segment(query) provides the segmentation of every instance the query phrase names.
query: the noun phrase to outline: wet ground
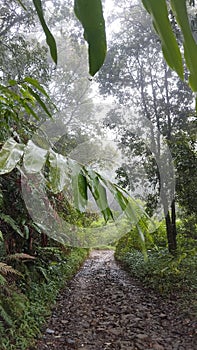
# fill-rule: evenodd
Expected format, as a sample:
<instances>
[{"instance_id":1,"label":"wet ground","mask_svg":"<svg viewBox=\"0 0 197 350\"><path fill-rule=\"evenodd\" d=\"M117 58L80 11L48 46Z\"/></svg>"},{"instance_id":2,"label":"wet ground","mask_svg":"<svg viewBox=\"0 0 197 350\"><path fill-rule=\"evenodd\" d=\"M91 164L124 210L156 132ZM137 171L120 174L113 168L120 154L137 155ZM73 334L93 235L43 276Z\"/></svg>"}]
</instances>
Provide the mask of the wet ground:
<instances>
[{"instance_id":1,"label":"wet ground","mask_svg":"<svg viewBox=\"0 0 197 350\"><path fill-rule=\"evenodd\" d=\"M51 317L44 331L43 337L38 341L36 350L65 350L69 349L86 350L104 350L112 349L133 350L137 349L150 350L193 350L197 349L197 325L195 321L177 311L176 300L165 300L160 296L145 288L138 282L132 278L115 263L112 251L93 251L88 259L82 268L75 277L60 295Z\"/></svg>"}]
</instances>

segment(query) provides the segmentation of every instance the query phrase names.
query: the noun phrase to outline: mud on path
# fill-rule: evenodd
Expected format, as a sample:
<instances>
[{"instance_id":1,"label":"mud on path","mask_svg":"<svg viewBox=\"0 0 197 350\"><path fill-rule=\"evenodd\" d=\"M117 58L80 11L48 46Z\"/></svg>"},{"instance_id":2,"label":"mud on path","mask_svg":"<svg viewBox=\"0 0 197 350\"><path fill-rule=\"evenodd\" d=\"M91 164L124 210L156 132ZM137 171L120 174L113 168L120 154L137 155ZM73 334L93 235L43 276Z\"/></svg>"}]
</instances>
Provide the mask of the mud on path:
<instances>
[{"instance_id":1,"label":"mud on path","mask_svg":"<svg viewBox=\"0 0 197 350\"><path fill-rule=\"evenodd\" d=\"M93 251L88 259L82 268L61 294L58 299L42 338L38 341L36 350L65 350L69 349L86 350L104 350L112 349L133 350L137 349L150 350L161 350L165 349L170 350L193 350L197 349L197 345L196 332L197 326L195 322L178 314L175 301L164 301L162 297L147 289L133 279L115 263L112 251Z\"/></svg>"}]
</instances>

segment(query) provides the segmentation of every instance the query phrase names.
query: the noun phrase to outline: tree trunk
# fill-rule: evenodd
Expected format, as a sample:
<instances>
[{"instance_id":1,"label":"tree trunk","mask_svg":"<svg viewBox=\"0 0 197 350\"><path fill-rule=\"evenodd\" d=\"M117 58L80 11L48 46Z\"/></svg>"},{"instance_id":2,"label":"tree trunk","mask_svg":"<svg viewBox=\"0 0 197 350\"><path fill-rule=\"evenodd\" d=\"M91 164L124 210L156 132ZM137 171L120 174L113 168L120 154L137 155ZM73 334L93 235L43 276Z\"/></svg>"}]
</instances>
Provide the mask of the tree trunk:
<instances>
[{"instance_id":1,"label":"tree trunk","mask_svg":"<svg viewBox=\"0 0 197 350\"><path fill-rule=\"evenodd\" d=\"M167 235L168 245L168 249L171 254L175 255L176 253L177 246L176 237L176 223L174 224L172 223L172 219L170 215L170 214L169 210L165 218L166 226Z\"/></svg>"},{"instance_id":2,"label":"tree trunk","mask_svg":"<svg viewBox=\"0 0 197 350\"><path fill-rule=\"evenodd\" d=\"M171 206L171 210L172 226L173 234L175 241L175 245L176 243L177 230L176 227L176 213L175 200L173 200Z\"/></svg>"},{"instance_id":3,"label":"tree trunk","mask_svg":"<svg viewBox=\"0 0 197 350\"><path fill-rule=\"evenodd\" d=\"M176 212L175 201L173 198L171 205L171 209L170 211L170 206L167 199L166 195L164 191L160 192L162 193L161 197L164 211L166 227L167 238L168 244L168 249L170 253L174 255L176 254L177 244L176 235L177 237L176 224Z\"/></svg>"}]
</instances>

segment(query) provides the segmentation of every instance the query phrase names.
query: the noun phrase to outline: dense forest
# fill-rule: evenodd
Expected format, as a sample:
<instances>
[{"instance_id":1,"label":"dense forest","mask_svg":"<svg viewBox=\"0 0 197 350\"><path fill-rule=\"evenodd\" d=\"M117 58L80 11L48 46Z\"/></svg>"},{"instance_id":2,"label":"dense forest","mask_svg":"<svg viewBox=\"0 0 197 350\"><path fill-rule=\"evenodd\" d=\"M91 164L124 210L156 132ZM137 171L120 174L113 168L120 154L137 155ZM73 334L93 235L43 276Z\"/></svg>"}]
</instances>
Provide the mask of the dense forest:
<instances>
[{"instance_id":1,"label":"dense forest","mask_svg":"<svg viewBox=\"0 0 197 350\"><path fill-rule=\"evenodd\" d=\"M126 0L122 1L78 0L60 0L45 1L37 0L1 0L0 19L0 124L0 330L0 350L27 350L40 332L61 288L78 270L93 248L115 250L115 257L130 274L163 296L173 295L187 312L195 318L197 314L196 290L197 286L197 146L196 138L197 88L197 4L193 1L182 0L160 1L159 5L152 0Z\"/></svg>"}]
</instances>

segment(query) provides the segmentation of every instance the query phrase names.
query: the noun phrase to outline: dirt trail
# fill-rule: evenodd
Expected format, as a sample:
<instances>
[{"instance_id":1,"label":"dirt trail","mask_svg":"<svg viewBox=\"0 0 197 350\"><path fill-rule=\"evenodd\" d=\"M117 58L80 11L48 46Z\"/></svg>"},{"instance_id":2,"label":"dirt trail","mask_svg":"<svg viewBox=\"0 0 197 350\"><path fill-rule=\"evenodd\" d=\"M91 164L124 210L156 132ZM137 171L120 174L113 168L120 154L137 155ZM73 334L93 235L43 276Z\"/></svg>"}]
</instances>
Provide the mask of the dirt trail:
<instances>
[{"instance_id":1,"label":"dirt trail","mask_svg":"<svg viewBox=\"0 0 197 350\"><path fill-rule=\"evenodd\" d=\"M65 350L69 349L86 350L106 350L111 349L134 350L161 350L165 349L170 350L193 350L197 349L197 343L196 332L197 326L193 321L178 314L176 310L176 303L172 301L163 301L162 297L156 295L151 291L145 288L133 279L116 264L114 260L112 251L93 251L88 259L82 268L75 277L60 295L44 334L37 344L36 350Z\"/></svg>"}]
</instances>

